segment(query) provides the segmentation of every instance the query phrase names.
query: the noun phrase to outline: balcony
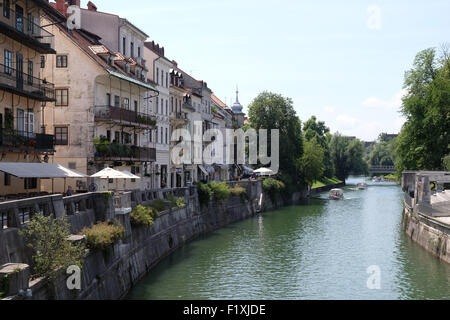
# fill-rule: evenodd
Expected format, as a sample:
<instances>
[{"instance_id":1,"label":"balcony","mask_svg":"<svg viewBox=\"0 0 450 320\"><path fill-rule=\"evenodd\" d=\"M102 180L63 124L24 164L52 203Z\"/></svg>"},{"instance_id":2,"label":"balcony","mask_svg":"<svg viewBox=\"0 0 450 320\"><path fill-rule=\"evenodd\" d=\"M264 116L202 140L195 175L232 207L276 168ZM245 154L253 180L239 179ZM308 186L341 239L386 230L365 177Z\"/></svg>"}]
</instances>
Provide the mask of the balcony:
<instances>
[{"instance_id":1,"label":"balcony","mask_svg":"<svg viewBox=\"0 0 450 320\"><path fill-rule=\"evenodd\" d=\"M52 135L42 134L29 132L19 131L11 129L0 129L0 149L5 150L5 149L13 151L23 151L43 153L54 153L54 136Z\"/></svg>"},{"instance_id":2,"label":"balcony","mask_svg":"<svg viewBox=\"0 0 450 320\"><path fill-rule=\"evenodd\" d=\"M195 110L196 112L195 107L191 106L193 105L187 102L183 102L183 107L195 112Z\"/></svg>"},{"instance_id":3,"label":"balcony","mask_svg":"<svg viewBox=\"0 0 450 320\"><path fill-rule=\"evenodd\" d=\"M6 65L0 63L0 89L14 93L23 96L35 99L41 101L54 101L54 84L48 82L44 79L37 78L31 75L21 72Z\"/></svg>"},{"instance_id":4,"label":"balcony","mask_svg":"<svg viewBox=\"0 0 450 320\"><path fill-rule=\"evenodd\" d=\"M43 28L22 14L18 13L12 9L6 10L2 6L0 17L0 32L22 44L37 51L42 54L55 54L56 52L53 48L54 35ZM39 20L40 16L33 18ZM5 12L8 12L7 17L5 17Z\"/></svg>"},{"instance_id":5,"label":"balcony","mask_svg":"<svg viewBox=\"0 0 450 320\"><path fill-rule=\"evenodd\" d=\"M153 127L156 125L156 121L154 117L147 114L141 113L134 111L118 107L106 106L95 106L95 121L117 122L123 125L134 127L144 126L145 127Z\"/></svg>"},{"instance_id":6,"label":"balcony","mask_svg":"<svg viewBox=\"0 0 450 320\"><path fill-rule=\"evenodd\" d=\"M96 145L96 151L95 156L97 160L124 161L148 161L152 162L156 161L156 149L152 148L140 147L131 145L115 143L108 144Z\"/></svg>"},{"instance_id":7,"label":"balcony","mask_svg":"<svg viewBox=\"0 0 450 320\"><path fill-rule=\"evenodd\" d=\"M178 128L182 127L189 122L188 116L186 112L171 112L170 117L170 121L172 125L176 128Z\"/></svg>"}]
</instances>

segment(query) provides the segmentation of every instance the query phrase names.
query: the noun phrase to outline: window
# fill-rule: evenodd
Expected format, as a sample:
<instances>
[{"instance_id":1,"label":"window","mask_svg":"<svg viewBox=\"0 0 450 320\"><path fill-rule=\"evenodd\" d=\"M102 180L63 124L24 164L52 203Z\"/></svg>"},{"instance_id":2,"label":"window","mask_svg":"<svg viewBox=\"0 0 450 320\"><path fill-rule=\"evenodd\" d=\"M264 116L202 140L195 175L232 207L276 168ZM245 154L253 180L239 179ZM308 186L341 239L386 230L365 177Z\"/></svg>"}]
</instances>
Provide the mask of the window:
<instances>
[{"instance_id":1,"label":"window","mask_svg":"<svg viewBox=\"0 0 450 320\"><path fill-rule=\"evenodd\" d=\"M68 127L55 127L55 144L58 145L68 145Z\"/></svg>"},{"instance_id":2,"label":"window","mask_svg":"<svg viewBox=\"0 0 450 320\"><path fill-rule=\"evenodd\" d=\"M106 104L107 106L111 106L111 95L112 94L108 93L106 95Z\"/></svg>"},{"instance_id":3,"label":"window","mask_svg":"<svg viewBox=\"0 0 450 320\"><path fill-rule=\"evenodd\" d=\"M156 136L156 143L158 143L159 133L159 127L156 127L156 132L155 130Z\"/></svg>"},{"instance_id":4,"label":"window","mask_svg":"<svg viewBox=\"0 0 450 320\"><path fill-rule=\"evenodd\" d=\"M161 81L160 85L163 86L164 84L164 73L162 69L161 72Z\"/></svg>"},{"instance_id":5,"label":"window","mask_svg":"<svg viewBox=\"0 0 450 320\"><path fill-rule=\"evenodd\" d=\"M160 143L163 144L164 143L163 136L164 132L164 128L161 128L161 132Z\"/></svg>"},{"instance_id":6,"label":"window","mask_svg":"<svg viewBox=\"0 0 450 320\"><path fill-rule=\"evenodd\" d=\"M136 48L138 49L138 57L142 56L141 55L141 48L140 47Z\"/></svg>"},{"instance_id":7,"label":"window","mask_svg":"<svg viewBox=\"0 0 450 320\"><path fill-rule=\"evenodd\" d=\"M36 189L37 187L37 178L25 178L24 181L24 189L27 190L32 189Z\"/></svg>"},{"instance_id":8,"label":"window","mask_svg":"<svg viewBox=\"0 0 450 320\"><path fill-rule=\"evenodd\" d=\"M123 54L126 55L126 37L123 37L122 42L122 44Z\"/></svg>"},{"instance_id":9,"label":"window","mask_svg":"<svg viewBox=\"0 0 450 320\"><path fill-rule=\"evenodd\" d=\"M75 170L77 169L76 162L69 162L68 165L69 169Z\"/></svg>"},{"instance_id":10,"label":"window","mask_svg":"<svg viewBox=\"0 0 450 320\"><path fill-rule=\"evenodd\" d=\"M116 95L114 97L114 107L120 107L120 97Z\"/></svg>"},{"instance_id":11,"label":"window","mask_svg":"<svg viewBox=\"0 0 450 320\"><path fill-rule=\"evenodd\" d=\"M106 132L106 137L108 142L112 141L111 140L111 132L112 131L108 130Z\"/></svg>"},{"instance_id":12,"label":"window","mask_svg":"<svg viewBox=\"0 0 450 320\"><path fill-rule=\"evenodd\" d=\"M168 115L168 100L165 101L166 111L166 115Z\"/></svg>"},{"instance_id":13,"label":"window","mask_svg":"<svg viewBox=\"0 0 450 320\"><path fill-rule=\"evenodd\" d=\"M168 74L166 71L166 88L168 88Z\"/></svg>"},{"instance_id":14,"label":"window","mask_svg":"<svg viewBox=\"0 0 450 320\"><path fill-rule=\"evenodd\" d=\"M55 106L68 106L68 96L69 90L67 89L55 89L55 93L56 99Z\"/></svg>"},{"instance_id":15,"label":"window","mask_svg":"<svg viewBox=\"0 0 450 320\"><path fill-rule=\"evenodd\" d=\"M123 100L122 107L127 110L129 110L129 99L127 98L123 98Z\"/></svg>"},{"instance_id":16,"label":"window","mask_svg":"<svg viewBox=\"0 0 450 320\"><path fill-rule=\"evenodd\" d=\"M4 0L3 3L3 16L8 19L10 18L10 0Z\"/></svg>"},{"instance_id":17,"label":"window","mask_svg":"<svg viewBox=\"0 0 450 320\"><path fill-rule=\"evenodd\" d=\"M5 49L4 52L4 73L11 75L12 73L12 52L8 50Z\"/></svg>"},{"instance_id":18,"label":"window","mask_svg":"<svg viewBox=\"0 0 450 320\"><path fill-rule=\"evenodd\" d=\"M40 65L41 68L45 68L45 56L41 56Z\"/></svg>"},{"instance_id":19,"label":"window","mask_svg":"<svg viewBox=\"0 0 450 320\"><path fill-rule=\"evenodd\" d=\"M156 113L159 113L159 97L156 97Z\"/></svg>"},{"instance_id":20,"label":"window","mask_svg":"<svg viewBox=\"0 0 450 320\"><path fill-rule=\"evenodd\" d=\"M28 60L28 66L27 70L28 72L27 81L28 85L32 85L33 83L33 62L30 60Z\"/></svg>"},{"instance_id":21,"label":"window","mask_svg":"<svg viewBox=\"0 0 450 320\"><path fill-rule=\"evenodd\" d=\"M174 112L174 100L172 96L171 99L171 112Z\"/></svg>"},{"instance_id":22,"label":"window","mask_svg":"<svg viewBox=\"0 0 450 320\"><path fill-rule=\"evenodd\" d=\"M155 79L156 77L156 83L159 84L159 68L156 68L156 74Z\"/></svg>"},{"instance_id":23,"label":"window","mask_svg":"<svg viewBox=\"0 0 450 320\"><path fill-rule=\"evenodd\" d=\"M17 111L17 125L16 127L18 132L24 132L25 126L25 114L23 109L18 108Z\"/></svg>"},{"instance_id":24,"label":"window","mask_svg":"<svg viewBox=\"0 0 450 320\"><path fill-rule=\"evenodd\" d=\"M134 111L137 112L138 112L138 101L134 100Z\"/></svg>"},{"instance_id":25,"label":"window","mask_svg":"<svg viewBox=\"0 0 450 320\"><path fill-rule=\"evenodd\" d=\"M130 53L131 57L134 57L134 43L132 42L130 42Z\"/></svg>"},{"instance_id":26,"label":"window","mask_svg":"<svg viewBox=\"0 0 450 320\"><path fill-rule=\"evenodd\" d=\"M165 143L168 144L168 128L166 128L165 131Z\"/></svg>"},{"instance_id":27,"label":"window","mask_svg":"<svg viewBox=\"0 0 450 320\"><path fill-rule=\"evenodd\" d=\"M28 13L27 16L28 23L27 30L29 33L33 35L34 33L34 18L32 14L30 13Z\"/></svg>"},{"instance_id":28,"label":"window","mask_svg":"<svg viewBox=\"0 0 450 320\"><path fill-rule=\"evenodd\" d=\"M56 58L56 67L59 68L67 68L67 55L58 55Z\"/></svg>"},{"instance_id":29,"label":"window","mask_svg":"<svg viewBox=\"0 0 450 320\"><path fill-rule=\"evenodd\" d=\"M120 132L116 131L115 131L114 135L114 139L113 143L120 143Z\"/></svg>"},{"instance_id":30,"label":"window","mask_svg":"<svg viewBox=\"0 0 450 320\"><path fill-rule=\"evenodd\" d=\"M10 186L11 184L11 175L7 173L4 173L4 186Z\"/></svg>"}]
</instances>

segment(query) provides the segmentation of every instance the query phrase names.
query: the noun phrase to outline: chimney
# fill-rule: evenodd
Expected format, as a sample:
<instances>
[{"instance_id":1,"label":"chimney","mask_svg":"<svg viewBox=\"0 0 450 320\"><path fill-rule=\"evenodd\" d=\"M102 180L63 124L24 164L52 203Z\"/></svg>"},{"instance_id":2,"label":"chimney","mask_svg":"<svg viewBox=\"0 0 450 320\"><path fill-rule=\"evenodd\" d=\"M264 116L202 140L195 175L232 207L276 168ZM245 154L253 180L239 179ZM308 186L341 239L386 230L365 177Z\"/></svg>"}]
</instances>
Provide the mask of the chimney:
<instances>
[{"instance_id":1,"label":"chimney","mask_svg":"<svg viewBox=\"0 0 450 320\"><path fill-rule=\"evenodd\" d=\"M176 67L177 69L178 66L176 61L174 60L172 60L172 62L175 68Z\"/></svg>"},{"instance_id":2,"label":"chimney","mask_svg":"<svg viewBox=\"0 0 450 320\"><path fill-rule=\"evenodd\" d=\"M60 13L65 14L65 0L56 0L56 8Z\"/></svg>"},{"instance_id":3,"label":"chimney","mask_svg":"<svg viewBox=\"0 0 450 320\"><path fill-rule=\"evenodd\" d=\"M164 56L164 51L165 53L164 48L164 47L161 47L161 56Z\"/></svg>"},{"instance_id":4,"label":"chimney","mask_svg":"<svg viewBox=\"0 0 450 320\"><path fill-rule=\"evenodd\" d=\"M97 11L97 8L95 4L90 1L89 1L87 5L88 6L88 10L91 11Z\"/></svg>"}]
</instances>

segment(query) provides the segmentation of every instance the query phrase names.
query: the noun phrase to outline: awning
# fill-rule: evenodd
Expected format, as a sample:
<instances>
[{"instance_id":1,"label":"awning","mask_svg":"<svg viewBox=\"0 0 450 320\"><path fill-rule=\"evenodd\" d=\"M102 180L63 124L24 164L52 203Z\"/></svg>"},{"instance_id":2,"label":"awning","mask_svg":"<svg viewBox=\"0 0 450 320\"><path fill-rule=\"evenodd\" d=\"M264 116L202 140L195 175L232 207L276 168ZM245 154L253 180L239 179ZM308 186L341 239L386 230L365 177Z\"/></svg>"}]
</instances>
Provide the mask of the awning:
<instances>
[{"instance_id":1,"label":"awning","mask_svg":"<svg viewBox=\"0 0 450 320\"><path fill-rule=\"evenodd\" d=\"M59 164L39 163L24 163L14 162L12 163L0 162L0 171L10 174L19 178L39 178L43 179L62 178L85 178L89 176L83 174L71 169L65 167Z\"/></svg>"},{"instance_id":2,"label":"awning","mask_svg":"<svg viewBox=\"0 0 450 320\"><path fill-rule=\"evenodd\" d=\"M202 165L198 165L199 169L206 175L208 175L208 172L206 170Z\"/></svg>"},{"instance_id":3,"label":"awning","mask_svg":"<svg viewBox=\"0 0 450 320\"><path fill-rule=\"evenodd\" d=\"M251 168L243 165L244 166L242 166L244 170L249 172L252 173L255 171Z\"/></svg>"}]
</instances>

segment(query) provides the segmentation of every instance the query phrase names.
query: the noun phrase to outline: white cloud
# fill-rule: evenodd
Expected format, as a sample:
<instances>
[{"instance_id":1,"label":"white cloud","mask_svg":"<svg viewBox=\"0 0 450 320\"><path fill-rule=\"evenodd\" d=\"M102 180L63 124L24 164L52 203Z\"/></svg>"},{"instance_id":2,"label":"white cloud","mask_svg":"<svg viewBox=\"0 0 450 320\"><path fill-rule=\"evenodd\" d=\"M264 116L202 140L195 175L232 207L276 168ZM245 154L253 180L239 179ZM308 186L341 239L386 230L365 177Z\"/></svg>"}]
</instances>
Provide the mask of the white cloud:
<instances>
[{"instance_id":1,"label":"white cloud","mask_svg":"<svg viewBox=\"0 0 450 320\"><path fill-rule=\"evenodd\" d=\"M408 90L404 89L394 95L390 100L386 100L376 97L370 97L363 101L362 104L363 106L371 108L392 109L399 109L402 105L402 98L406 95L407 91Z\"/></svg>"},{"instance_id":2,"label":"white cloud","mask_svg":"<svg viewBox=\"0 0 450 320\"><path fill-rule=\"evenodd\" d=\"M380 7L375 5L372 5L367 8L367 12L369 16L367 20L367 27L372 30L380 30L381 28L381 11Z\"/></svg>"}]
</instances>

